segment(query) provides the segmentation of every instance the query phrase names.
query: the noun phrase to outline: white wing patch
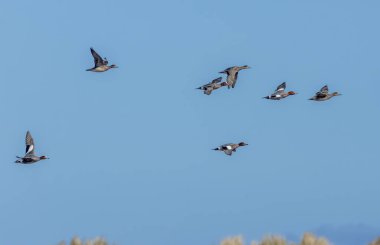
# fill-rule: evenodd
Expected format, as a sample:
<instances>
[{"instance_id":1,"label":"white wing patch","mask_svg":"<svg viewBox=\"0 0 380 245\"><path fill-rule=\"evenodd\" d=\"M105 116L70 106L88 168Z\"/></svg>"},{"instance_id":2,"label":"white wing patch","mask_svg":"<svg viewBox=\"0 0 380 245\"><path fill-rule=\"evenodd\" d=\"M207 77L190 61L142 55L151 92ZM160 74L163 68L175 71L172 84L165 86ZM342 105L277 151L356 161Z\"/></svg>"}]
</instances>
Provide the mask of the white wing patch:
<instances>
[{"instance_id":1,"label":"white wing patch","mask_svg":"<svg viewBox=\"0 0 380 245\"><path fill-rule=\"evenodd\" d=\"M27 154L31 152L32 150L33 152L34 146L35 145L29 145L28 149Z\"/></svg>"},{"instance_id":2,"label":"white wing patch","mask_svg":"<svg viewBox=\"0 0 380 245\"><path fill-rule=\"evenodd\" d=\"M233 149L232 148L232 146L229 145L225 147L228 149L229 150Z\"/></svg>"}]
</instances>

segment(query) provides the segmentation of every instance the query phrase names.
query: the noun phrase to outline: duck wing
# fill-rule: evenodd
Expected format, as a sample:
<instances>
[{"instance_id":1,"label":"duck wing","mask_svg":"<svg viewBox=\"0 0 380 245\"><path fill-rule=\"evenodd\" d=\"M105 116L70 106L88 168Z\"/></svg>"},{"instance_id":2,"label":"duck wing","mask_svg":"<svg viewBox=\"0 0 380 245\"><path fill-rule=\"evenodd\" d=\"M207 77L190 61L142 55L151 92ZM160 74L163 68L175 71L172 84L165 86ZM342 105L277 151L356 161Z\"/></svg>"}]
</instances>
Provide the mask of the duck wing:
<instances>
[{"instance_id":1,"label":"duck wing","mask_svg":"<svg viewBox=\"0 0 380 245\"><path fill-rule=\"evenodd\" d=\"M212 93L213 89L210 87L209 87L204 90L204 94L209 95Z\"/></svg>"},{"instance_id":2,"label":"duck wing","mask_svg":"<svg viewBox=\"0 0 380 245\"><path fill-rule=\"evenodd\" d=\"M216 84L220 82L221 82L222 78L223 77L218 77L220 78L215 79L208 83L202 86L202 88L208 89L206 88L212 87Z\"/></svg>"},{"instance_id":3,"label":"duck wing","mask_svg":"<svg viewBox=\"0 0 380 245\"><path fill-rule=\"evenodd\" d=\"M232 148L233 143L226 143L228 144L224 144L220 146L221 149L226 150L232 150L233 146Z\"/></svg>"},{"instance_id":4,"label":"duck wing","mask_svg":"<svg viewBox=\"0 0 380 245\"><path fill-rule=\"evenodd\" d=\"M91 52L92 55L94 59L95 67L101 66L104 65L105 62L104 61L98 53L92 48L90 48Z\"/></svg>"},{"instance_id":5,"label":"duck wing","mask_svg":"<svg viewBox=\"0 0 380 245\"><path fill-rule=\"evenodd\" d=\"M34 155L34 141L29 131L27 131L25 141L26 147L26 151L25 155L27 156L28 155Z\"/></svg>"},{"instance_id":6,"label":"duck wing","mask_svg":"<svg viewBox=\"0 0 380 245\"><path fill-rule=\"evenodd\" d=\"M234 150L224 150L224 153L227 155L231 156L233 151Z\"/></svg>"},{"instance_id":7,"label":"duck wing","mask_svg":"<svg viewBox=\"0 0 380 245\"><path fill-rule=\"evenodd\" d=\"M233 75L232 73L233 79L232 88L234 88L236 84L238 77L238 71L236 71Z\"/></svg>"},{"instance_id":8,"label":"duck wing","mask_svg":"<svg viewBox=\"0 0 380 245\"><path fill-rule=\"evenodd\" d=\"M229 67L224 70L218 73L226 73L224 74L230 75L231 73L234 69L235 68L237 67L235 66L231 67Z\"/></svg>"},{"instance_id":9,"label":"duck wing","mask_svg":"<svg viewBox=\"0 0 380 245\"><path fill-rule=\"evenodd\" d=\"M329 92L328 87L327 85L323 86L316 94L317 98L323 98L327 96Z\"/></svg>"},{"instance_id":10,"label":"duck wing","mask_svg":"<svg viewBox=\"0 0 380 245\"><path fill-rule=\"evenodd\" d=\"M275 91L276 92L281 92L279 91L283 92L286 88L286 82L283 82L283 83L279 85Z\"/></svg>"},{"instance_id":11,"label":"duck wing","mask_svg":"<svg viewBox=\"0 0 380 245\"><path fill-rule=\"evenodd\" d=\"M218 77L220 78L217 78L213 80L212 81L210 84L219 83L222 81L222 77Z\"/></svg>"},{"instance_id":12,"label":"duck wing","mask_svg":"<svg viewBox=\"0 0 380 245\"><path fill-rule=\"evenodd\" d=\"M286 83L285 82L281 84L277 87L277 88L273 94L271 94L270 98L273 99L278 99L282 98L282 95L286 92L284 92L286 87Z\"/></svg>"}]
</instances>

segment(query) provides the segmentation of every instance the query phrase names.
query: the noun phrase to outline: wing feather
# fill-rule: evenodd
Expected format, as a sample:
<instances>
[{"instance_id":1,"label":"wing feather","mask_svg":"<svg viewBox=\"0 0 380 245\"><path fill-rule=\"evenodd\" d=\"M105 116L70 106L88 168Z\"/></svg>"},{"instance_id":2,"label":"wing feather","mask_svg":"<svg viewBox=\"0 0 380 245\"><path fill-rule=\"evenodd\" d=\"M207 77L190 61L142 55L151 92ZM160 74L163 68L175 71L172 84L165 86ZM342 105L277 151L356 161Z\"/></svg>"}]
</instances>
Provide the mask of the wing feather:
<instances>
[{"instance_id":1,"label":"wing feather","mask_svg":"<svg viewBox=\"0 0 380 245\"><path fill-rule=\"evenodd\" d=\"M278 86L276 90L276 92L283 91L286 89L286 82L284 82Z\"/></svg>"},{"instance_id":2,"label":"wing feather","mask_svg":"<svg viewBox=\"0 0 380 245\"><path fill-rule=\"evenodd\" d=\"M220 77L215 79L210 83L220 83L222 81L222 77Z\"/></svg>"},{"instance_id":3,"label":"wing feather","mask_svg":"<svg viewBox=\"0 0 380 245\"><path fill-rule=\"evenodd\" d=\"M231 156L233 151L231 150L224 150L224 153L230 156Z\"/></svg>"},{"instance_id":4,"label":"wing feather","mask_svg":"<svg viewBox=\"0 0 380 245\"><path fill-rule=\"evenodd\" d=\"M317 98L324 98L328 95L329 89L328 91L328 86L326 85L324 86L320 89L321 90L317 92L316 95Z\"/></svg>"},{"instance_id":5,"label":"wing feather","mask_svg":"<svg viewBox=\"0 0 380 245\"><path fill-rule=\"evenodd\" d=\"M95 65L96 67L104 65L104 62L100 55L92 48L90 48L92 56L93 56Z\"/></svg>"},{"instance_id":6,"label":"wing feather","mask_svg":"<svg viewBox=\"0 0 380 245\"><path fill-rule=\"evenodd\" d=\"M232 88L234 88L236 84L238 77L238 73L237 71L234 75L234 79L232 84Z\"/></svg>"},{"instance_id":7,"label":"wing feather","mask_svg":"<svg viewBox=\"0 0 380 245\"><path fill-rule=\"evenodd\" d=\"M32 137L30 132L28 131L27 130L26 139L25 137L26 151L26 155L30 154L34 154L34 141Z\"/></svg>"}]
</instances>

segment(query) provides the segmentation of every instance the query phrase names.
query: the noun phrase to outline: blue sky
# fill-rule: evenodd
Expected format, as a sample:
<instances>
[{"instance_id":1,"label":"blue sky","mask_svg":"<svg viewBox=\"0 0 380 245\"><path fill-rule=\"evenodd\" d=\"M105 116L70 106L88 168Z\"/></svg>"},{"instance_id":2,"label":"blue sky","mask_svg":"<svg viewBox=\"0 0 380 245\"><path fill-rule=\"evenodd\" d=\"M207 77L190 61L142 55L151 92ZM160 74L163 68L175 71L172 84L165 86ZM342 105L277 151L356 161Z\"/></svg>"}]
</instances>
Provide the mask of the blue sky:
<instances>
[{"instance_id":1,"label":"blue sky","mask_svg":"<svg viewBox=\"0 0 380 245\"><path fill-rule=\"evenodd\" d=\"M380 36L377 30L380 19L378 1L232 1L59 1L24 1L4 1L0 10L1 43L0 78L1 125L0 130L0 244L53 244L76 235L87 238L100 235L118 244L215 244L228 235L243 234L248 240L261 238L264 234L283 234L297 239L304 231L314 231L319 235L331 236L336 245L352 245L339 235L358 226L363 232L357 232L357 241L369 242L380 229L378 220L380 201L378 146L380 117L378 111ZM220 89L208 97L195 88L219 76L218 72L232 65L249 65L253 69L241 71L235 90ZM45 154L52 159L28 166L14 164L15 156L24 153L24 136L28 129L34 136L37 154ZM94 65L89 49L91 45L101 55L120 67L105 73L93 73L84 71ZM260 99L270 93L283 81L287 81L288 88L300 93L281 101L271 101ZM325 84L344 95L322 103L306 100ZM211 150L221 143L245 141L249 144L231 157Z\"/></svg>"}]
</instances>

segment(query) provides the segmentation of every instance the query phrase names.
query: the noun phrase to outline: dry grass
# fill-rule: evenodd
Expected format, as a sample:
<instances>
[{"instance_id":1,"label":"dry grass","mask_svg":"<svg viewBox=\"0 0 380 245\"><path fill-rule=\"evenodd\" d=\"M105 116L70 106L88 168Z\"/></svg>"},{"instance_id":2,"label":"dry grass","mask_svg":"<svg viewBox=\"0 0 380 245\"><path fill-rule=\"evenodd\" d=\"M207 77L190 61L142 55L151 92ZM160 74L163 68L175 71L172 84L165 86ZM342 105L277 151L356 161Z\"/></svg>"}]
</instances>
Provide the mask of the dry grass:
<instances>
[{"instance_id":1,"label":"dry grass","mask_svg":"<svg viewBox=\"0 0 380 245\"><path fill-rule=\"evenodd\" d=\"M283 237L275 235L271 235L263 238L262 241L259 242L258 245L287 245L288 243Z\"/></svg>"},{"instance_id":2,"label":"dry grass","mask_svg":"<svg viewBox=\"0 0 380 245\"><path fill-rule=\"evenodd\" d=\"M305 233L302 239L301 244L302 245L328 245L330 244L327 239L326 239L322 237L317 237L314 235L310 233Z\"/></svg>"},{"instance_id":3,"label":"dry grass","mask_svg":"<svg viewBox=\"0 0 380 245\"><path fill-rule=\"evenodd\" d=\"M77 237L73 237L69 244L70 245L108 245L108 243L102 238L97 238L90 240L83 241L79 238ZM59 245L66 245L66 243L62 241Z\"/></svg>"},{"instance_id":4,"label":"dry grass","mask_svg":"<svg viewBox=\"0 0 380 245\"><path fill-rule=\"evenodd\" d=\"M244 243L244 242L241 236L233 236L235 237L231 237L225 238L225 239L221 241L220 245L243 245Z\"/></svg>"},{"instance_id":5,"label":"dry grass","mask_svg":"<svg viewBox=\"0 0 380 245\"><path fill-rule=\"evenodd\" d=\"M261 241L257 242L255 241L251 242L251 245L332 245L327 239L322 237L318 237L313 234L309 233L305 233L302 238L299 244L292 242L286 241L286 239L280 236L272 235L264 237ZM90 240L83 241L77 237L75 237L70 241L69 245L108 245L107 241L102 238L97 238ZM220 242L220 245L244 245L244 241L242 236L231 236L233 237L228 237L224 239ZM379 238L368 245L380 245L380 236ZM62 241L57 245L66 245L66 243Z\"/></svg>"},{"instance_id":6,"label":"dry grass","mask_svg":"<svg viewBox=\"0 0 380 245\"><path fill-rule=\"evenodd\" d=\"M291 242L280 236L272 235L271 236L267 236L262 239L261 241L257 242L255 241L251 242L251 245L298 245L297 243ZM299 245L330 245L332 244L328 242L328 240L322 237L317 237L314 235L310 233L305 233L303 236ZM241 236L237 236L235 237L230 237L225 239L221 241L220 245L245 245ZM380 244L373 244L376 245L380 245Z\"/></svg>"},{"instance_id":7,"label":"dry grass","mask_svg":"<svg viewBox=\"0 0 380 245\"><path fill-rule=\"evenodd\" d=\"M380 245L380 237L376 239L376 240L369 244L370 245Z\"/></svg>"}]
</instances>

